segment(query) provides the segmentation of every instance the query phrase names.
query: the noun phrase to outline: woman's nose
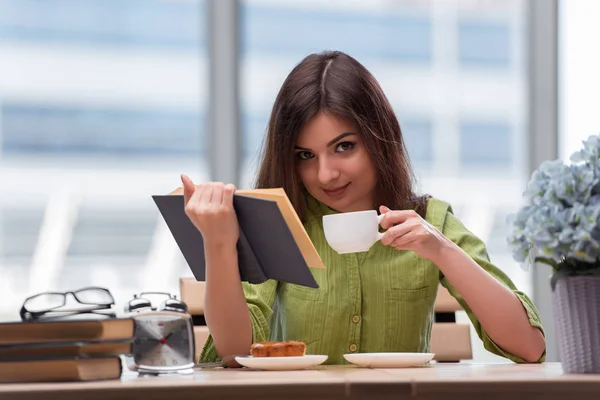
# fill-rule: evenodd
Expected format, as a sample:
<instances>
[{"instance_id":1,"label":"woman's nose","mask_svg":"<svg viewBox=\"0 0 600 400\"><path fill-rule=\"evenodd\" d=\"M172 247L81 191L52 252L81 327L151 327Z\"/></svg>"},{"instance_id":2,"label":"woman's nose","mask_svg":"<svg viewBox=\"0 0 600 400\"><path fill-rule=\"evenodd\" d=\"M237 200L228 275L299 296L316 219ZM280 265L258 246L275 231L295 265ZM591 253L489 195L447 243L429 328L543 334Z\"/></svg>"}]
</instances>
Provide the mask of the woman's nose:
<instances>
[{"instance_id":1,"label":"woman's nose","mask_svg":"<svg viewBox=\"0 0 600 400\"><path fill-rule=\"evenodd\" d=\"M338 178L340 174L338 168L330 162L326 160L322 160L319 164L318 179L321 184L325 185Z\"/></svg>"}]
</instances>

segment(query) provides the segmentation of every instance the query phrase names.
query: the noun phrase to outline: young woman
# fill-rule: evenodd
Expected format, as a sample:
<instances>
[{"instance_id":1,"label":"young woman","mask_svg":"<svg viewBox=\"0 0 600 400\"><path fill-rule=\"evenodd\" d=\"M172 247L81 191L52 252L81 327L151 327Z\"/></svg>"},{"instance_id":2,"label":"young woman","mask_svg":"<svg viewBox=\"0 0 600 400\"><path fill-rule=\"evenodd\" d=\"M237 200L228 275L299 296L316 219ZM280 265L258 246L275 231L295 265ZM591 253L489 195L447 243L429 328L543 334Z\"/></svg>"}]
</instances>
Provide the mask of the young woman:
<instances>
[{"instance_id":1,"label":"young woman","mask_svg":"<svg viewBox=\"0 0 600 400\"><path fill-rule=\"evenodd\" d=\"M223 360L226 365L236 366L233 356L248 353L252 343L260 341L300 340L307 344L307 354L328 354L328 363L344 363L343 354L355 352L428 352L436 292L440 282L461 303L487 350L517 362L542 362L545 358L545 341L539 316L531 300L516 288L507 276L490 262L484 243L465 228L453 214L450 205L440 200L415 194L412 188L413 176L398 121L390 104L374 77L356 60L339 51L308 55L293 69L283 84L272 109L264 151L256 186L260 188L284 187L327 268L312 270L320 288L314 289L276 281L255 285L240 282L235 245L240 235L231 199L236 188L231 184L211 183L196 185L186 176L182 176L186 214L203 235L206 261L205 317L211 334L202 352L201 361ZM386 233L368 252L340 255L329 247L324 237L322 219L325 214L373 209L385 214L381 224Z\"/></svg>"}]
</instances>

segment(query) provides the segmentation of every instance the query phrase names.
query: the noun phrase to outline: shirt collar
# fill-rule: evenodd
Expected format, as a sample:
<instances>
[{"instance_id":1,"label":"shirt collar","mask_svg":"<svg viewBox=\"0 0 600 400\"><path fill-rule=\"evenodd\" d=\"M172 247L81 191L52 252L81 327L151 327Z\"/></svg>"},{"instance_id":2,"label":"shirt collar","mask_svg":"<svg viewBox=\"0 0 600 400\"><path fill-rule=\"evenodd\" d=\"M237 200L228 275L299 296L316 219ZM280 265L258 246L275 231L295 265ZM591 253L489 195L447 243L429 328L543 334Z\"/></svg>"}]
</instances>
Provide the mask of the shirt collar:
<instances>
[{"instance_id":1,"label":"shirt collar","mask_svg":"<svg viewBox=\"0 0 600 400\"><path fill-rule=\"evenodd\" d=\"M339 212L332 209L316 199L306 191L304 193L308 213L313 216L318 218L325 215L338 214Z\"/></svg>"}]
</instances>

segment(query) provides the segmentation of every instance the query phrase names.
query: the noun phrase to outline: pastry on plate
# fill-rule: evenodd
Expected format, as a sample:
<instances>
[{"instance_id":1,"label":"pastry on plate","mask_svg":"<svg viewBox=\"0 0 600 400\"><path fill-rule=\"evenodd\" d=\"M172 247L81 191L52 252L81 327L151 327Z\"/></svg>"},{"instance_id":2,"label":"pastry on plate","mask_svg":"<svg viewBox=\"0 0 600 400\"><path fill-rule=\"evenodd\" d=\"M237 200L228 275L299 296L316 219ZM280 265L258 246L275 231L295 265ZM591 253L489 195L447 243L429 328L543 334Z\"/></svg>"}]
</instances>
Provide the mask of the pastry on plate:
<instances>
[{"instance_id":1,"label":"pastry on plate","mask_svg":"<svg viewBox=\"0 0 600 400\"><path fill-rule=\"evenodd\" d=\"M286 341L284 342L260 342L252 344L250 352L253 357L281 357L304 356L306 351L306 345L304 342L296 341Z\"/></svg>"}]
</instances>

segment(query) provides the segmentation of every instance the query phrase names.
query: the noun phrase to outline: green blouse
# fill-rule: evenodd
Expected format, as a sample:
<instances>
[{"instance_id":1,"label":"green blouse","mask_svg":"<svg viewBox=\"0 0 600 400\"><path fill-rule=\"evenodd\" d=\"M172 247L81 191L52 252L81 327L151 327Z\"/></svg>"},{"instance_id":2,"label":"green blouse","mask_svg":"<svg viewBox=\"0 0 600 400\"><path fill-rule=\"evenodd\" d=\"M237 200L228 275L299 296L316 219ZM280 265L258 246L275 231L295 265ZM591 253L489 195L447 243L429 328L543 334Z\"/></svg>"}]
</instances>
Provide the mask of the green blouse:
<instances>
[{"instance_id":1,"label":"green blouse","mask_svg":"<svg viewBox=\"0 0 600 400\"><path fill-rule=\"evenodd\" d=\"M434 264L410 251L399 251L378 242L367 252L339 255L327 245L322 226L322 216L335 212L309 196L307 218L304 226L325 265L326 269L310 269L320 287L316 289L271 280L258 285L243 283L252 324L253 342L266 341L300 340L307 344L307 354L328 354L327 364L345 364L343 354L355 352L428 352L430 348L430 337L434 315L434 304L439 283L446 287L462 306L487 350L518 363L526 361L503 350L489 337L467 304ZM483 268L517 295L528 315L531 325L542 329L540 318L534 305L527 295L519 291L504 273L490 262L484 243L469 231L453 214L449 204L433 198L428 201L426 220L465 251ZM201 362L213 362L219 359L210 335L201 354ZM538 362L546 360L544 353Z\"/></svg>"}]
</instances>

